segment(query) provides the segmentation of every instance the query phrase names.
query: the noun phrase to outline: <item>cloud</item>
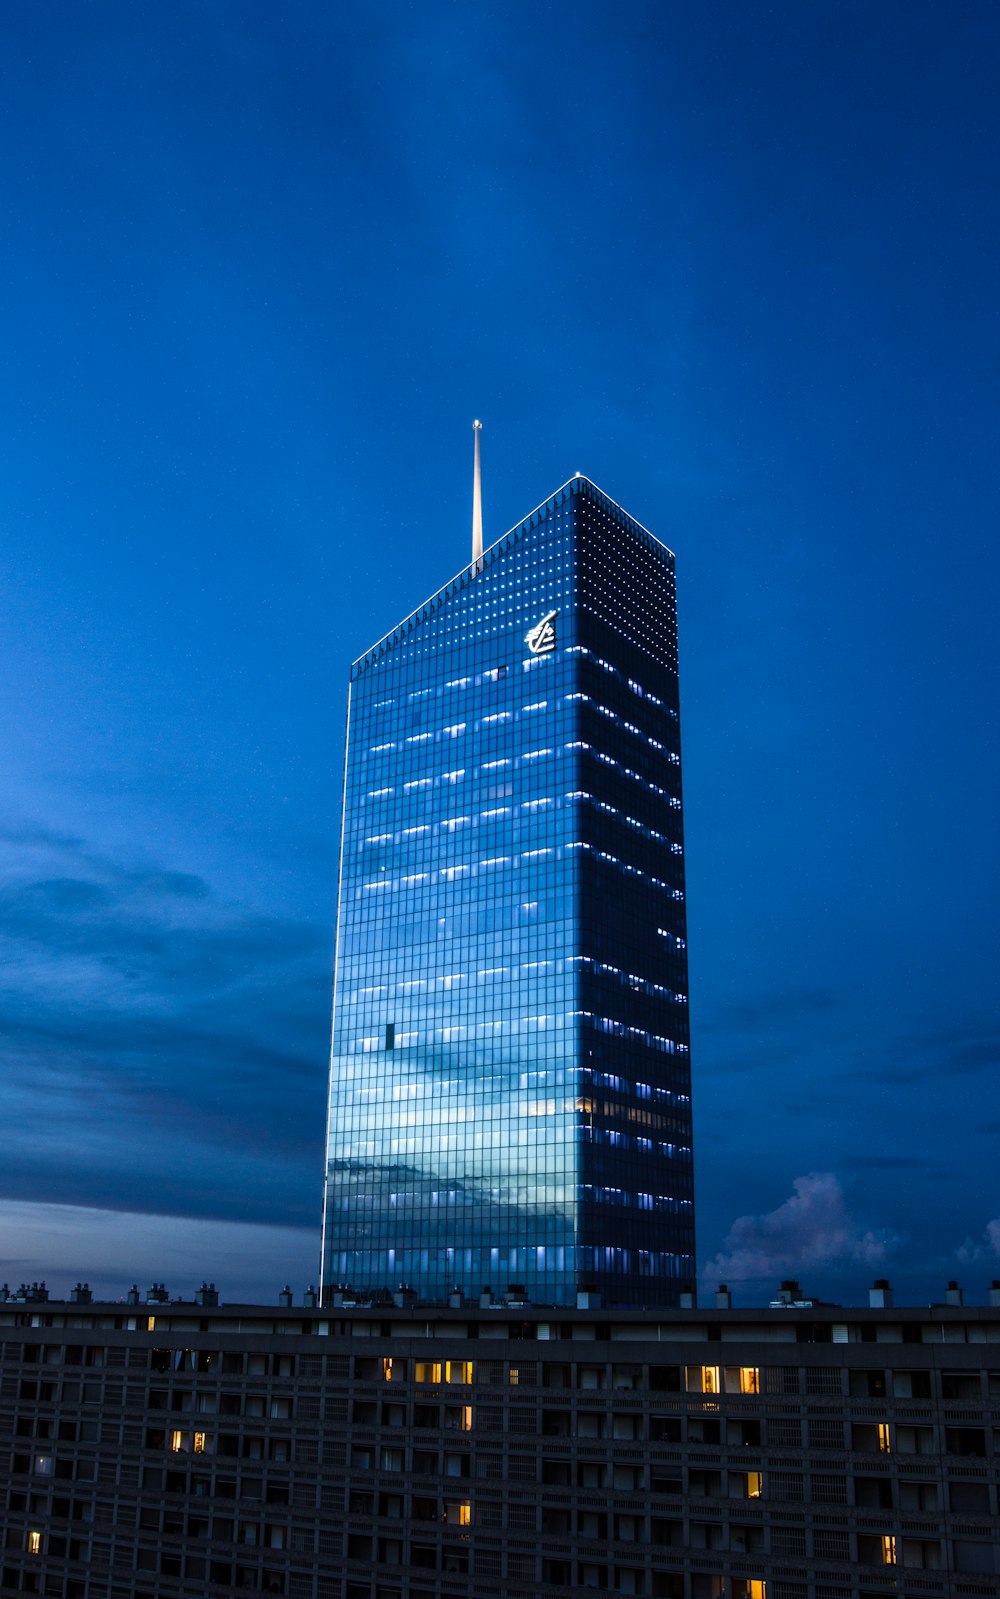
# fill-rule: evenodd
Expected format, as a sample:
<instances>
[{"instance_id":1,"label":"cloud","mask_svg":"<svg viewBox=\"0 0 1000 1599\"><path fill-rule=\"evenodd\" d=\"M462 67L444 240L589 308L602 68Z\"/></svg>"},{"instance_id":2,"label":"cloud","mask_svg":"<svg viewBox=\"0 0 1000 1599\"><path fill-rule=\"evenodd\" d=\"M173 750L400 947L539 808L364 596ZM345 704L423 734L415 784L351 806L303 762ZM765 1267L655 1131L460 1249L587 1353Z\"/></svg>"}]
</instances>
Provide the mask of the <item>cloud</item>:
<instances>
[{"instance_id":1,"label":"cloud","mask_svg":"<svg viewBox=\"0 0 1000 1599\"><path fill-rule=\"evenodd\" d=\"M732 1224L723 1249L704 1269L704 1277L710 1281L742 1282L805 1274L806 1270L860 1263L871 1268L883 1265L895 1239L886 1233L864 1229L849 1216L841 1183L833 1173L821 1172L794 1178L792 1195L772 1212L740 1217Z\"/></svg>"},{"instance_id":2,"label":"cloud","mask_svg":"<svg viewBox=\"0 0 1000 1599\"><path fill-rule=\"evenodd\" d=\"M956 1076L969 1076L1000 1068L1000 1030L993 1019L987 1022L951 1026L901 1038L886 1049L882 1059L863 1062L843 1076L893 1086L912 1086L929 1082L934 1083Z\"/></svg>"},{"instance_id":3,"label":"cloud","mask_svg":"<svg viewBox=\"0 0 1000 1599\"><path fill-rule=\"evenodd\" d=\"M702 1025L705 1033L772 1031L811 1022L817 1015L825 1015L837 1007L840 998L835 990L819 987L787 988L764 997L747 998L717 1006L710 1017Z\"/></svg>"},{"instance_id":4,"label":"cloud","mask_svg":"<svg viewBox=\"0 0 1000 1599\"><path fill-rule=\"evenodd\" d=\"M99 855L76 839L39 827L0 832L0 1116L7 1131L0 1191L23 1200L58 1199L113 1208L126 1205L195 1215L257 1216L263 1220L312 1221L319 1208L331 965L329 928L255 911L220 899L205 878L155 862L121 862Z\"/></svg>"},{"instance_id":5,"label":"cloud","mask_svg":"<svg viewBox=\"0 0 1000 1599\"><path fill-rule=\"evenodd\" d=\"M973 1264L1000 1258L1000 1217L988 1222L982 1236L979 1240L968 1237L956 1251L956 1257L962 1264Z\"/></svg>"},{"instance_id":6,"label":"cloud","mask_svg":"<svg viewBox=\"0 0 1000 1599\"><path fill-rule=\"evenodd\" d=\"M879 1173L891 1170L904 1171L934 1169L937 1163L921 1157L880 1153L875 1154L851 1154L844 1157L838 1163L844 1168L851 1171L873 1171Z\"/></svg>"},{"instance_id":7,"label":"cloud","mask_svg":"<svg viewBox=\"0 0 1000 1599\"><path fill-rule=\"evenodd\" d=\"M174 1295L190 1298L203 1280L214 1280L225 1302L273 1302L286 1280L298 1288L315 1281L318 1261L317 1229L281 1227L165 1215L57 1204L11 1202L0 1212L0 1279L15 1287L21 1282L45 1280L53 1297L64 1297L78 1280L87 1282L98 1296L120 1299L134 1281L144 1291L153 1281L163 1281Z\"/></svg>"}]
</instances>

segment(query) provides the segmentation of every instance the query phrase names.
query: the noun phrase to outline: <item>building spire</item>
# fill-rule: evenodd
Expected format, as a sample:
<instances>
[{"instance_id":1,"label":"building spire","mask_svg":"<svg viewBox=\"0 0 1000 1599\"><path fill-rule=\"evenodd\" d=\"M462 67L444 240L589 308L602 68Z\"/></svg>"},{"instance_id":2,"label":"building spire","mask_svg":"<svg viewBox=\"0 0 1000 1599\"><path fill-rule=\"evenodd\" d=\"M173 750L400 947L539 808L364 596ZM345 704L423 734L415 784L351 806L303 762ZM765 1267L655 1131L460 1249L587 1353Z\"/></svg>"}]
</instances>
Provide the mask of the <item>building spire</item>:
<instances>
[{"instance_id":1,"label":"building spire","mask_svg":"<svg viewBox=\"0 0 1000 1599\"><path fill-rule=\"evenodd\" d=\"M483 424L476 419L473 423L474 439L474 470L472 524L472 564L477 572L482 566L483 548L480 450L480 436Z\"/></svg>"}]
</instances>

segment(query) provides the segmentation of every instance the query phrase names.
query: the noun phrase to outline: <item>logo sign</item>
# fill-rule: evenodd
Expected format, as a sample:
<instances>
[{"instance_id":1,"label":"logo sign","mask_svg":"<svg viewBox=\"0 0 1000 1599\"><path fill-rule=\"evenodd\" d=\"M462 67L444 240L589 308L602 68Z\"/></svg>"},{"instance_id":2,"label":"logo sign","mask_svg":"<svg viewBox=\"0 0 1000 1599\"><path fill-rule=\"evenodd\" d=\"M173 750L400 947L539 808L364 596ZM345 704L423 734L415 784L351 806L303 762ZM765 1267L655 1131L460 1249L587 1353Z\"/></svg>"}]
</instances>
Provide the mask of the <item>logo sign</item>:
<instances>
[{"instance_id":1,"label":"logo sign","mask_svg":"<svg viewBox=\"0 0 1000 1599\"><path fill-rule=\"evenodd\" d=\"M544 617L527 633L525 641L532 654L539 655L554 652L556 645L554 622L557 613L554 609Z\"/></svg>"}]
</instances>

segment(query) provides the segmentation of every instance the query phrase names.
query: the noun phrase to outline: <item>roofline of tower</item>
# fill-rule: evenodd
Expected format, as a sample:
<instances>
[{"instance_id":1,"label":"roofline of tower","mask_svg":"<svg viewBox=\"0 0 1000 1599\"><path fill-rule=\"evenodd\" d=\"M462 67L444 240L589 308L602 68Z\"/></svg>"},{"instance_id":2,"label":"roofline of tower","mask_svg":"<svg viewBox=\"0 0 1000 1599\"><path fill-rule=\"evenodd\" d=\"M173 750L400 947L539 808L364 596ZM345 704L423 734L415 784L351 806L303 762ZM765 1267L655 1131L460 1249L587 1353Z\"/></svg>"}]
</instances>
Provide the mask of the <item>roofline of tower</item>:
<instances>
[{"instance_id":1,"label":"roofline of tower","mask_svg":"<svg viewBox=\"0 0 1000 1599\"><path fill-rule=\"evenodd\" d=\"M496 547L514 534L574 483L581 481L587 484L637 528L672 557L674 553L666 544L641 523L591 479L584 474L578 472L574 474L486 548L478 559L465 564L453 577L440 586L423 602L414 607L398 622L351 662L352 670L374 653L415 615L433 603L445 590L449 589L474 568L482 571L487 558Z\"/></svg>"}]
</instances>

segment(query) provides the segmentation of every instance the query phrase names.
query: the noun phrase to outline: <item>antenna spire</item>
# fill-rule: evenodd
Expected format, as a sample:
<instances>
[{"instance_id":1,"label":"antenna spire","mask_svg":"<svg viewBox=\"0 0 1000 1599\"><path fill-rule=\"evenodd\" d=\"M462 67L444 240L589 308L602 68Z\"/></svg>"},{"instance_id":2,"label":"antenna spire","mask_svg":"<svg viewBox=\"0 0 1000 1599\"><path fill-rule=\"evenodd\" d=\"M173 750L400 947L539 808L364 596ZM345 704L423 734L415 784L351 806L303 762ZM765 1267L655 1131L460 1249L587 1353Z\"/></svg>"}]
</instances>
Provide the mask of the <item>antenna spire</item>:
<instances>
[{"instance_id":1,"label":"antenna spire","mask_svg":"<svg viewBox=\"0 0 1000 1599\"><path fill-rule=\"evenodd\" d=\"M472 423L474 434L474 469L472 523L472 563L475 570L480 570L482 566L483 548L481 484L480 439L482 424L478 419Z\"/></svg>"}]
</instances>

